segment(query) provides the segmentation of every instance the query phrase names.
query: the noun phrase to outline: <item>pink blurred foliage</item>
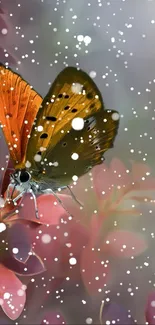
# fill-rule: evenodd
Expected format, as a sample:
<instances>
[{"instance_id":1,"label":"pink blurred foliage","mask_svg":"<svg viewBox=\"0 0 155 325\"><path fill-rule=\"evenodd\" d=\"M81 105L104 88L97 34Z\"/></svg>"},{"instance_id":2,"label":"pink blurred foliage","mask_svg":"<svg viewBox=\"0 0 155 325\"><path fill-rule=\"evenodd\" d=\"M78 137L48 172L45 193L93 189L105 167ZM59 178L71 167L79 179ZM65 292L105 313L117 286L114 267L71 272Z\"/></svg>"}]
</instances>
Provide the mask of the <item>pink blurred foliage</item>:
<instances>
[{"instance_id":1,"label":"pink blurred foliage","mask_svg":"<svg viewBox=\"0 0 155 325\"><path fill-rule=\"evenodd\" d=\"M109 167L105 163L94 168L92 172L95 192L96 192L98 203L98 212L93 214L90 219L86 216L77 214L78 221L79 220L87 225L85 229L87 233L87 241L81 250L80 261L80 271L82 279L86 289L90 295L98 295L99 291L99 288L103 288L109 281L111 274L111 270L109 260L106 260L104 256L129 259L133 256L139 256L147 250L148 246L147 240L141 233L118 227L113 228L112 225L106 232L105 230L110 219L111 218L113 226L116 215L123 218L141 217L141 208L140 204L146 202L147 197L147 204L153 204L153 199L155 192L155 178L151 176L151 169L145 164L140 164L132 161L132 167L130 172L119 159L113 159ZM85 223L83 217L87 217L87 221Z\"/></svg>"},{"instance_id":2,"label":"pink blurred foliage","mask_svg":"<svg viewBox=\"0 0 155 325\"><path fill-rule=\"evenodd\" d=\"M0 32L1 30L0 37L0 62L4 64L7 62L10 66L12 66L17 62L17 58L12 52L12 50L10 50L9 41L11 38L12 40L12 36L14 28L14 27L11 22L11 18L8 13L6 8L0 4Z\"/></svg>"},{"instance_id":3,"label":"pink blurred foliage","mask_svg":"<svg viewBox=\"0 0 155 325\"><path fill-rule=\"evenodd\" d=\"M103 242L102 248L105 253L106 251L106 254L121 258L131 258L131 256L137 256L145 252L148 247L147 243L143 236L140 234L135 232L124 230L116 230L109 232Z\"/></svg>"},{"instance_id":4,"label":"pink blurred foliage","mask_svg":"<svg viewBox=\"0 0 155 325\"><path fill-rule=\"evenodd\" d=\"M149 296L148 296L145 310L146 322L147 320L148 324L153 325L155 324L155 291L151 291L153 292L150 292Z\"/></svg>"},{"instance_id":5,"label":"pink blurred foliage","mask_svg":"<svg viewBox=\"0 0 155 325\"><path fill-rule=\"evenodd\" d=\"M45 314L45 315L41 322L41 325L51 324L52 325L62 325L60 324L64 325L63 324L65 325L66 323L64 318L60 313L55 311L55 312L46 311Z\"/></svg>"},{"instance_id":6,"label":"pink blurred foliage","mask_svg":"<svg viewBox=\"0 0 155 325\"><path fill-rule=\"evenodd\" d=\"M130 171L119 159L116 158L111 161L110 166L103 164L95 167L92 172L93 176L94 187L98 202L98 213L93 215L91 219L91 224L93 237L98 237L94 240L98 240L103 251L108 253L113 256L129 258L133 256L139 255L145 251L148 246L145 237L138 233L126 229L115 226L113 230L114 222L117 218L117 217L128 220L134 218L141 217L142 213L142 209L141 204L146 203L151 205L154 204L155 186L155 178L151 175L151 171L148 165L141 163L132 162ZM106 233L104 232L106 227L112 221L113 226Z\"/></svg>"},{"instance_id":7,"label":"pink blurred foliage","mask_svg":"<svg viewBox=\"0 0 155 325\"><path fill-rule=\"evenodd\" d=\"M130 171L119 159L116 158L111 161L109 168L106 164L104 164L97 166L93 169L94 187L98 200L100 209L106 217L114 213L116 215L140 215L140 212L137 207L132 207L131 202L132 201L136 203L145 202L147 197L149 203L153 202L152 201L153 191L151 197L150 192L155 190L155 178L151 176L151 171L149 166L143 163L131 162L132 167ZM129 200L129 206L127 205Z\"/></svg>"}]
</instances>

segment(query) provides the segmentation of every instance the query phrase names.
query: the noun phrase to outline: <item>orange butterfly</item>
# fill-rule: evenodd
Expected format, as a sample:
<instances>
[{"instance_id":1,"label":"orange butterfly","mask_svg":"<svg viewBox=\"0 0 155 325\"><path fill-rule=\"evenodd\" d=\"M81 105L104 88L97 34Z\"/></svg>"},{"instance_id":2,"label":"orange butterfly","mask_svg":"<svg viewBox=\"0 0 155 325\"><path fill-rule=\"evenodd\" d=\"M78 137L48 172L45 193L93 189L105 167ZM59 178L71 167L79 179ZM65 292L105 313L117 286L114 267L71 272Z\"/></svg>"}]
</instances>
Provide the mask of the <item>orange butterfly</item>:
<instances>
[{"instance_id":1,"label":"orange butterfly","mask_svg":"<svg viewBox=\"0 0 155 325\"><path fill-rule=\"evenodd\" d=\"M111 110L105 110L101 94L94 82L86 73L73 67L65 68L57 77L44 99L34 91L32 87L17 74L0 64L0 123L9 148L10 156L14 166L15 171L11 176L11 184L13 183L15 187L20 185L21 191L19 195L13 199L14 203L27 192L31 192L35 201L36 216L38 217L37 205L35 195L39 193L44 193L50 190L58 199L55 193L60 188L68 187L72 180L79 177L84 174L91 168L96 165L102 163L104 153L108 148L112 147L119 125L119 116L118 112Z\"/></svg>"}]
</instances>

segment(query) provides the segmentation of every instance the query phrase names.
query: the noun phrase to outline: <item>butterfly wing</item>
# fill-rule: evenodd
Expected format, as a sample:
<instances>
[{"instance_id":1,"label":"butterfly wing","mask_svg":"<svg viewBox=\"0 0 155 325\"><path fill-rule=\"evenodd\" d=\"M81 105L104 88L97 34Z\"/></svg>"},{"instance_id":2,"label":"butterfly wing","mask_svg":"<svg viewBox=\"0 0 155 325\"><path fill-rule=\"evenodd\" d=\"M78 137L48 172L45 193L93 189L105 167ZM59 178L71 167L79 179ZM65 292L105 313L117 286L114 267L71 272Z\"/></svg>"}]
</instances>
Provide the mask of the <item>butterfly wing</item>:
<instances>
[{"instance_id":1,"label":"butterfly wing","mask_svg":"<svg viewBox=\"0 0 155 325\"><path fill-rule=\"evenodd\" d=\"M40 147L46 148L46 154L51 151L54 147L64 136L71 128L71 123L72 119L76 117L80 117L84 118L95 113L100 110L103 105L102 97L97 87L91 78L84 72L73 67L66 68L58 75L42 103L42 106L39 111L36 117L36 122L35 126L32 131L31 138L28 148L28 160L30 155L34 156L37 151L40 151ZM33 162L33 167L35 166L35 162ZM39 131L43 129L42 133Z\"/></svg>"},{"instance_id":2,"label":"butterfly wing","mask_svg":"<svg viewBox=\"0 0 155 325\"><path fill-rule=\"evenodd\" d=\"M57 144L52 151L48 153L45 157L44 163L42 166L43 174L42 172L41 182L48 182L51 178L53 187L59 187L67 185L71 182L74 175L79 177L86 173L92 167L103 162L103 155L105 151L112 147L117 131L119 123L119 120L114 120L117 113L116 111L103 111L97 113L85 120L85 124L83 129L81 131L77 131L73 129L62 138Z\"/></svg>"},{"instance_id":3,"label":"butterfly wing","mask_svg":"<svg viewBox=\"0 0 155 325\"><path fill-rule=\"evenodd\" d=\"M104 110L104 106L100 92L91 78L84 72L71 67L64 70L59 74L49 91L49 92L43 101L42 106L38 112L28 145L26 158L33 171L33 177L42 182L51 182L57 187L66 185L70 183L73 175L80 176L87 172L89 167L102 162L103 153L112 145L117 132L118 122L112 116L116 116L117 112ZM79 117L85 120L83 130L77 131L72 128L72 120ZM78 156L76 161L73 159Z\"/></svg>"},{"instance_id":4,"label":"butterfly wing","mask_svg":"<svg viewBox=\"0 0 155 325\"><path fill-rule=\"evenodd\" d=\"M28 140L28 136L31 131L33 122L42 101L42 99L32 88L32 87L17 74L6 68L0 64L0 123L4 133L9 149L11 158L14 164L15 168L22 168L26 151Z\"/></svg>"}]
</instances>

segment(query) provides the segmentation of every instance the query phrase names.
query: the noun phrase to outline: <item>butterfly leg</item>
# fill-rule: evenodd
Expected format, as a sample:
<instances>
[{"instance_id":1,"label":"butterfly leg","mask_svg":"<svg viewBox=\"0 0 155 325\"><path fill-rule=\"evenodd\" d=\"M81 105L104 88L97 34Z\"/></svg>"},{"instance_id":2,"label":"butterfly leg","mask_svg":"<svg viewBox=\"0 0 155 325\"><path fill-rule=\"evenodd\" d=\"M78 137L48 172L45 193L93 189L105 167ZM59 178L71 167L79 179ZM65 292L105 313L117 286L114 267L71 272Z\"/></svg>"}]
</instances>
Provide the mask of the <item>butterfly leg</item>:
<instances>
[{"instance_id":1,"label":"butterfly leg","mask_svg":"<svg viewBox=\"0 0 155 325\"><path fill-rule=\"evenodd\" d=\"M83 203L80 202L76 197L68 185L67 188L69 191L74 201L82 207L84 206Z\"/></svg>"},{"instance_id":2,"label":"butterfly leg","mask_svg":"<svg viewBox=\"0 0 155 325\"><path fill-rule=\"evenodd\" d=\"M34 200L34 201L35 210L36 218L39 219L38 208L36 196L32 189L31 190L30 188L29 193L31 193Z\"/></svg>"},{"instance_id":3,"label":"butterfly leg","mask_svg":"<svg viewBox=\"0 0 155 325\"><path fill-rule=\"evenodd\" d=\"M48 192L45 190L44 193L50 193L53 194L59 203L67 213L69 215L71 215L67 209L64 205L62 201L52 189L48 189ZM73 215L72 216L73 218Z\"/></svg>"},{"instance_id":4,"label":"butterfly leg","mask_svg":"<svg viewBox=\"0 0 155 325\"><path fill-rule=\"evenodd\" d=\"M9 192L11 186L10 185L10 184L8 186L6 198L4 204L5 205L8 200L9 202L9 200L13 202L13 204L16 205L15 202L16 204L16 201L22 197L25 192L26 191L23 191L13 199L12 199L15 188L15 186L14 186L10 197ZM12 211L10 211L3 216L2 219L3 220L9 219L9 217L13 217L12 216L17 214L17 211L15 209Z\"/></svg>"},{"instance_id":5,"label":"butterfly leg","mask_svg":"<svg viewBox=\"0 0 155 325\"><path fill-rule=\"evenodd\" d=\"M13 199L13 195L16 188L16 184L15 184L12 191L11 196L11 201Z\"/></svg>"},{"instance_id":6,"label":"butterfly leg","mask_svg":"<svg viewBox=\"0 0 155 325\"><path fill-rule=\"evenodd\" d=\"M12 199L12 192L10 196L10 189L12 187L12 184L11 183L9 184L7 189L6 197L4 202L4 205L6 204L7 201L10 201ZM13 192L13 191L12 191Z\"/></svg>"},{"instance_id":7,"label":"butterfly leg","mask_svg":"<svg viewBox=\"0 0 155 325\"><path fill-rule=\"evenodd\" d=\"M17 202L23 195L26 191L25 190L20 193L18 194L20 195L18 195L12 200L13 204Z\"/></svg>"},{"instance_id":8,"label":"butterfly leg","mask_svg":"<svg viewBox=\"0 0 155 325\"><path fill-rule=\"evenodd\" d=\"M36 197L32 189L31 189L26 192L28 192L32 194L34 200L35 210L36 218L39 219L38 210ZM16 197L12 200L13 202L14 203L15 203L22 197L24 193L26 193L25 189L24 191L23 191Z\"/></svg>"}]
</instances>

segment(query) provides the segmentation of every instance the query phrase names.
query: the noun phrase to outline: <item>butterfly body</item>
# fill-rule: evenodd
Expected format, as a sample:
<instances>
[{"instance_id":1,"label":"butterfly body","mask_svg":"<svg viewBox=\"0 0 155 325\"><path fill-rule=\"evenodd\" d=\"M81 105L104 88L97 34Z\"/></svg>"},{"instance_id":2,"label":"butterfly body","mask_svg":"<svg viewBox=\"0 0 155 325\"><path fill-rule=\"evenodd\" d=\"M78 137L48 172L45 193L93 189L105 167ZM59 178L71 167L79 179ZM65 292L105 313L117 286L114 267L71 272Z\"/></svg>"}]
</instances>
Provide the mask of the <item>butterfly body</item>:
<instances>
[{"instance_id":1,"label":"butterfly body","mask_svg":"<svg viewBox=\"0 0 155 325\"><path fill-rule=\"evenodd\" d=\"M94 166L103 162L103 155L108 149L112 147L119 125L119 115L117 111L109 110L105 110L101 94L96 85L87 73L72 67L65 68L57 77L48 92L44 99L34 91L30 85L17 74L1 65L0 66L0 123L6 139L15 170L12 179L16 184L21 186L23 193L30 191L36 194L42 193L48 189L55 193L60 188L66 187L74 180L85 174Z\"/></svg>"}]
</instances>

